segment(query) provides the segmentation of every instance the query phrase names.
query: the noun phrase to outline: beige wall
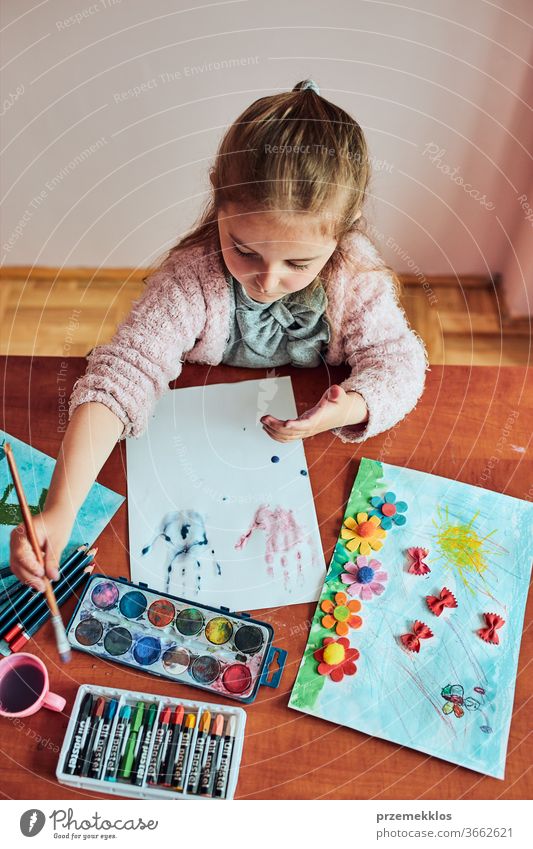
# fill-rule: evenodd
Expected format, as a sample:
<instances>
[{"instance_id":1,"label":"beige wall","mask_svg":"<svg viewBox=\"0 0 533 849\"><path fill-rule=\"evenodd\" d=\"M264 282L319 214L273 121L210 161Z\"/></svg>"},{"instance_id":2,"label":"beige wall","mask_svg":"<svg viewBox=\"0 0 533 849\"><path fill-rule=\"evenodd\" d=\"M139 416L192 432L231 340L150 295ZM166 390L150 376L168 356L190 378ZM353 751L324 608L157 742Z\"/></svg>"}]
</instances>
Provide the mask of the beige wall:
<instances>
[{"instance_id":1,"label":"beige wall","mask_svg":"<svg viewBox=\"0 0 533 849\"><path fill-rule=\"evenodd\" d=\"M4 264L143 266L162 254L191 223L205 198L207 168L223 129L254 98L290 87L307 75L317 80L324 95L350 111L364 127L376 167L367 212L383 255L401 272L417 266L429 274L507 272L508 303L515 314L524 314L532 297L532 261L522 254L531 243L532 171L533 123L526 105L533 87L526 60L531 50L532 5L528 0L500 1L505 10L481 0L412 0L404 10L399 2L250 0L212 3L187 0L99 0L95 2L2 0L3 53L2 114L2 260ZM521 255L511 261L513 243Z\"/></svg>"}]
</instances>

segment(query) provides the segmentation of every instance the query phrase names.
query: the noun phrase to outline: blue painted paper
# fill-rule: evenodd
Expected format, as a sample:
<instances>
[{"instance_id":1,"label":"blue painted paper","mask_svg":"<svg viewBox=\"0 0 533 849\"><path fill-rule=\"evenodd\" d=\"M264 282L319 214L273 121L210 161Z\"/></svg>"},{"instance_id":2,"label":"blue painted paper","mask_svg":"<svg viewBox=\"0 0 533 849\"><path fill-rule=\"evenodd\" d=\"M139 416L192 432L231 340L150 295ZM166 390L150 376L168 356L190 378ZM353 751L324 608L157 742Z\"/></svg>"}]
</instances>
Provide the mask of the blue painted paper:
<instances>
[{"instance_id":1,"label":"blue painted paper","mask_svg":"<svg viewBox=\"0 0 533 849\"><path fill-rule=\"evenodd\" d=\"M533 554L533 504L456 481L363 458L342 520L375 509L369 498L383 497L390 490L407 505L405 525L391 524L381 550L371 552L388 575L383 593L361 603L362 628L348 633L349 644L360 652L356 674L337 683L317 673L318 662L313 656L325 637L338 635L322 626L321 602L348 588L340 579L347 560L354 561L360 552L349 552L340 534L313 621L308 642L289 703L291 707L501 779L504 774L522 628ZM432 629L434 638L421 641L419 654L405 650L398 637L411 631L414 620L420 620ZM476 632L485 625L483 613L498 613L506 622L498 632L500 645L486 644ZM458 609L447 609L437 618L427 606L426 595L438 596L444 586L456 596ZM410 560L406 550L413 546L430 550L424 560L432 571L423 577L409 573Z\"/></svg>"},{"instance_id":2,"label":"blue painted paper","mask_svg":"<svg viewBox=\"0 0 533 849\"><path fill-rule=\"evenodd\" d=\"M32 514L39 513L44 505L56 460L4 431L0 429L0 564L3 576L9 566L9 539L13 529L21 520L17 497L5 455L1 449L4 442L10 442L25 493ZM94 483L81 507L75 520L71 535L62 556L62 562L78 547L85 543L92 545L126 498L98 483ZM16 578L9 573L0 579L0 589L7 587L16 582Z\"/></svg>"}]
</instances>

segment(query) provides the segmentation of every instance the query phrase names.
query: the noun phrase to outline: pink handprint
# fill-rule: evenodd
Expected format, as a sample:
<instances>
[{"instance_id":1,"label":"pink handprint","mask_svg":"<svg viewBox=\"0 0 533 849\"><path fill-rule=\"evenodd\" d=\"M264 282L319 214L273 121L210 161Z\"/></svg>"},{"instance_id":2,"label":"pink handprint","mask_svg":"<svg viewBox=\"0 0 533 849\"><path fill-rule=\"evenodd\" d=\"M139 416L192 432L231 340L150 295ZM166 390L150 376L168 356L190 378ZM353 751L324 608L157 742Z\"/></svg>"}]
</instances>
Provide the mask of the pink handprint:
<instances>
[{"instance_id":1,"label":"pink handprint","mask_svg":"<svg viewBox=\"0 0 533 849\"><path fill-rule=\"evenodd\" d=\"M285 589L290 589L290 566L295 563L297 578L300 583L303 578L301 545L306 542L306 532L299 526L294 517L292 510L279 507L272 509L267 505L261 505L257 509L252 522L247 532L243 534L235 545L235 549L242 550L255 530L262 530L266 533L265 550L265 559L269 576L273 578L276 562L279 555L279 561L282 571Z\"/></svg>"}]
</instances>

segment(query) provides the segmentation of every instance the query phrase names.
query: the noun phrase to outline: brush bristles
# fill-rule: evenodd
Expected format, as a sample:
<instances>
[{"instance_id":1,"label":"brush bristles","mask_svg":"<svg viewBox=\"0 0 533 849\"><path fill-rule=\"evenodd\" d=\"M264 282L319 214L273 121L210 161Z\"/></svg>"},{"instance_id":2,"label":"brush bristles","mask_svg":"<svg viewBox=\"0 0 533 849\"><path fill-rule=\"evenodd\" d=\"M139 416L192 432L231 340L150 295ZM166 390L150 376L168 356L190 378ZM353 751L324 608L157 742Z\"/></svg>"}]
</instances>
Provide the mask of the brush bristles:
<instances>
[{"instance_id":1,"label":"brush bristles","mask_svg":"<svg viewBox=\"0 0 533 849\"><path fill-rule=\"evenodd\" d=\"M62 662L66 663L70 662L71 656L71 650L67 638L63 622L60 615L52 616L52 623L54 628L56 639L57 648Z\"/></svg>"}]
</instances>

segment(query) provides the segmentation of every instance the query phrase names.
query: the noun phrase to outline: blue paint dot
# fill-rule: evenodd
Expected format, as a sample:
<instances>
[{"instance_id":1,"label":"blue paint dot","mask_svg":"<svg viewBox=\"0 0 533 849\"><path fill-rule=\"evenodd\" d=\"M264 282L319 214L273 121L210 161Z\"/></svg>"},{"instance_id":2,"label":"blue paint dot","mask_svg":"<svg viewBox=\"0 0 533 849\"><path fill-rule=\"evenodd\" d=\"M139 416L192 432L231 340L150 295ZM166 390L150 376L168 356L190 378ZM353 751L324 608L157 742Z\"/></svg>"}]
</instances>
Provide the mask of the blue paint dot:
<instances>
[{"instance_id":1,"label":"blue paint dot","mask_svg":"<svg viewBox=\"0 0 533 849\"><path fill-rule=\"evenodd\" d=\"M280 460L279 456L275 455L271 457L271 462L274 463L278 463Z\"/></svg>"},{"instance_id":2,"label":"blue paint dot","mask_svg":"<svg viewBox=\"0 0 533 849\"><path fill-rule=\"evenodd\" d=\"M299 471L302 476L307 476L308 474L308 473L305 469L303 469Z\"/></svg>"}]
</instances>

